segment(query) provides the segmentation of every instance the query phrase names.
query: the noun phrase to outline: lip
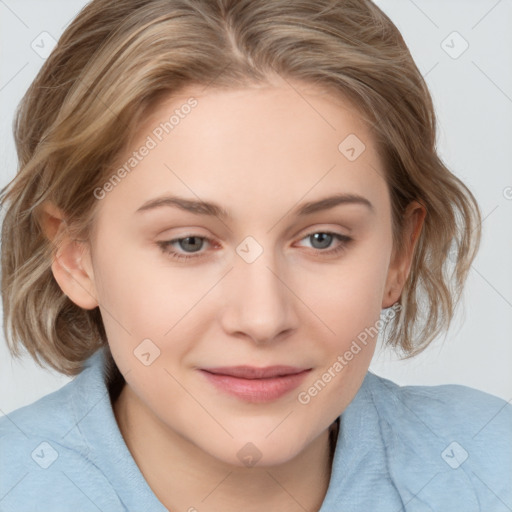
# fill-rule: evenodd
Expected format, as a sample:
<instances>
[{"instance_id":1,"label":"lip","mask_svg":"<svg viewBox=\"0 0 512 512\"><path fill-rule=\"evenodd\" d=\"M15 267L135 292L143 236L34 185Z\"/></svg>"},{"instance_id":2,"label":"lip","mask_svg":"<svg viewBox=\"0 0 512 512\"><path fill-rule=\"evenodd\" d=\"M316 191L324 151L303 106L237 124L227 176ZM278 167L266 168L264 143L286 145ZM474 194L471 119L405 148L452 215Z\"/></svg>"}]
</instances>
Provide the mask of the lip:
<instances>
[{"instance_id":1,"label":"lip","mask_svg":"<svg viewBox=\"0 0 512 512\"><path fill-rule=\"evenodd\" d=\"M199 370L210 383L223 392L236 397L244 401L254 403L262 403L276 400L288 393L299 386L311 369L280 365L261 368L248 366L205 368Z\"/></svg>"}]
</instances>

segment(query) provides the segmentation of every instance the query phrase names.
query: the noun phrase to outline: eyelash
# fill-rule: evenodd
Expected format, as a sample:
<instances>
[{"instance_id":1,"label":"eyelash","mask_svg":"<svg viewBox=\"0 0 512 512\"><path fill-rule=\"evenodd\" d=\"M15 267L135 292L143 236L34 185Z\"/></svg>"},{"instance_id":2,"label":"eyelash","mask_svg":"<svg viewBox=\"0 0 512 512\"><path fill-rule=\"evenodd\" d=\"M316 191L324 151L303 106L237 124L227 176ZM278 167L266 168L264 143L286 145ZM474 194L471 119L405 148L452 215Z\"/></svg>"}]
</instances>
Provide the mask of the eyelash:
<instances>
[{"instance_id":1,"label":"eyelash","mask_svg":"<svg viewBox=\"0 0 512 512\"><path fill-rule=\"evenodd\" d=\"M157 243L163 253L175 260L182 261L203 257L205 252L198 253L198 255L190 254L183 254L173 250L169 249L172 244L189 238L198 238L211 243L213 240L208 237L206 237L195 235L189 235L187 236L167 241L161 241ZM346 249L346 245L350 243L353 239L350 237L333 232L327 231L315 231L303 237L301 241L318 233L330 235L342 242L336 248L327 250L313 249L315 255L330 256L338 255Z\"/></svg>"}]
</instances>

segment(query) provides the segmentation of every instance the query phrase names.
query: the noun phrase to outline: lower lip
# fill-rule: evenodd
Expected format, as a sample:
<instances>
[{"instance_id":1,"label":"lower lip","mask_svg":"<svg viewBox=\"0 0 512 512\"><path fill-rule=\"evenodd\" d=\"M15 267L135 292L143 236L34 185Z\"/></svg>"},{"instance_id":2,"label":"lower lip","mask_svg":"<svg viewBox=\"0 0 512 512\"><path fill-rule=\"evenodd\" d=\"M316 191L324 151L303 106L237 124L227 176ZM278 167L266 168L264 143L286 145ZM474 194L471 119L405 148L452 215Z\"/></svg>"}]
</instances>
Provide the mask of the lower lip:
<instances>
[{"instance_id":1,"label":"lower lip","mask_svg":"<svg viewBox=\"0 0 512 512\"><path fill-rule=\"evenodd\" d=\"M210 373L202 369L201 372L212 384L225 393L235 396L247 402L258 403L270 402L278 399L299 386L310 370L306 370L296 374L264 379L246 379L225 375Z\"/></svg>"}]
</instances>

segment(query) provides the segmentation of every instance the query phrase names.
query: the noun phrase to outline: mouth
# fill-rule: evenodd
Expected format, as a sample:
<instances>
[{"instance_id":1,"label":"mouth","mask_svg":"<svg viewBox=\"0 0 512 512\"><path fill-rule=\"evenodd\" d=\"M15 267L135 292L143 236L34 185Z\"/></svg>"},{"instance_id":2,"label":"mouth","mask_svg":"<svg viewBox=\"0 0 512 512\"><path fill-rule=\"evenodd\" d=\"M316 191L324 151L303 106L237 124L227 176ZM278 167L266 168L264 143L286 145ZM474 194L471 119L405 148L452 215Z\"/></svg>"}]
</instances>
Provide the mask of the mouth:
<instances>
[{"instance_id":1,"label":"mouth","mask_svg":"<svg viewBox=\"0 0 512 512\"><path fill-rule=\"evenodd\" d=\"M284 366L272 366L260 368L256 367L246 366L220 367L214 368L205 368L202 370L217 375L223 375L245 379L263 379L281 377L289 375L294 375L302 372L308 369L289 366Z\"/></svg>"},{"instance_id":2,"label":"mouth","mask_svg":"<svg viewBox=\"0 0 512 512\"><path fill-rule=\"evenodd\" d=\"M246 402L259 403L274 401L282 397L297 388L312 368L301 368L289 366L271 366L262 368L247 366L234 366L226 367L204 368L200 370L209 383L213 385L216 389Z\"/></svg>"}]
</instances>

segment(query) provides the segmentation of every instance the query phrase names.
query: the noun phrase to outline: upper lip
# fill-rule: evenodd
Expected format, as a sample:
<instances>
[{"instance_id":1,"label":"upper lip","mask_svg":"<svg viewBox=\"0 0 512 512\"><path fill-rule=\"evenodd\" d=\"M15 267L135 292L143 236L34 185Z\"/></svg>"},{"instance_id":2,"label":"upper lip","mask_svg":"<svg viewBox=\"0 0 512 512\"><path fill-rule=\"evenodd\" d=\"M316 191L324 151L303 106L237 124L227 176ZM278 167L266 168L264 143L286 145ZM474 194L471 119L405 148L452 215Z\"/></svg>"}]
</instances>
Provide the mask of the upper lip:
<instances>
[{"instance_id":1,"label":"upper lip","mask_svg":"<svg viewBox=\"0 0 512 512\"><path fill-rule=\"evenodd\" d=\"M215 374L231 376L239 378L252 379L260 379L297 374L310 369L289 366L277 365L275 366L263 367L241 366L224 367L206 368L202 368L202 370Z\"/></svg>"}]
</instances>

